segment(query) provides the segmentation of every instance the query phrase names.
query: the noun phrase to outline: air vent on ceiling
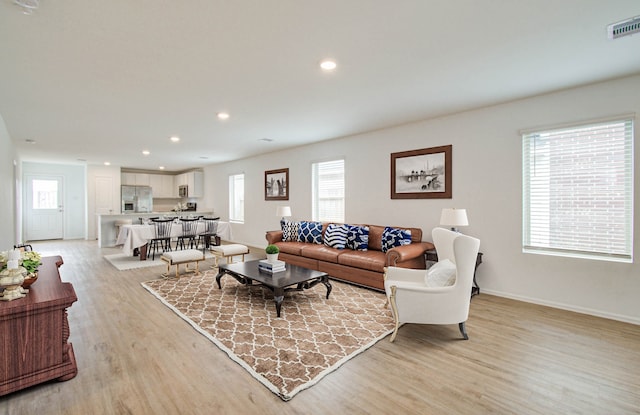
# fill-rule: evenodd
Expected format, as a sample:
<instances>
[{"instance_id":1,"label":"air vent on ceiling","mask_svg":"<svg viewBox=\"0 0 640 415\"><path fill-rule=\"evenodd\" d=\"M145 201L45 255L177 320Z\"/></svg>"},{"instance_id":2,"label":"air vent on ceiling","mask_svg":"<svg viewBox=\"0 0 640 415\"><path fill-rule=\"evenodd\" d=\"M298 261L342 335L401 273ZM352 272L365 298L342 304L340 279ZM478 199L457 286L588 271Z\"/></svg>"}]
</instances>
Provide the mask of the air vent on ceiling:
<instances>
[{"instance_id":1,"label":"air vent on ceiling","mask_svg":"<svg viewBox=\"0 0 640 415\"><path fill-rule=\"evenodd\" d=\"M608 39L615 39L626 36L631 35L635 33L640 33L640 16L637 16L630 19L625 20L620 22L611 24L607 27L608 35Z\"/></svg>"}]
</instances>

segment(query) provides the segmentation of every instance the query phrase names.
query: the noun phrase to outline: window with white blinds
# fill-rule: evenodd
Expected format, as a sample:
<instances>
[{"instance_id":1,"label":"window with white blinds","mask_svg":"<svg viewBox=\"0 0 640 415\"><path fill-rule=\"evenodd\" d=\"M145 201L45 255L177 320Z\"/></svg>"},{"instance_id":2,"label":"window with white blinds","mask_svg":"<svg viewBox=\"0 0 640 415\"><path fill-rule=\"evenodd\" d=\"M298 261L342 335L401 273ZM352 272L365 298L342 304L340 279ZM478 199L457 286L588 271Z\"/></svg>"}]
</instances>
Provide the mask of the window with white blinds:
<instances>
[{"instance_id":1,"label":"window with white blinds","mask_svg":"<svg viewBox=\"0 0 640 415\"><path fill-rule=\"evenodd\" d=\"M629 118L523 134L523 252L540 253L626 262L632 262L633 204L633 120Z\"/></svg>"},{"instance_id":2,"label":"window with white blinds","mask_svg":"<svg viewBox=\"0 0 640 415\"><path fill-rule=\"evenodd\" d=\"M244 222L244 174L229 175L229 220L235 222Z\"/></svg>"},{"instance_id":3,"label":"window with white blinds","mask_svg":"<svg viewBox=\"0 0 640 415\"><path fill-rule=\"evenodd\" d=\"M344 223L345 200L344 159L316 163L312 163L312 217L314 221L338 222Z\"/></svg>"}]
</instances>

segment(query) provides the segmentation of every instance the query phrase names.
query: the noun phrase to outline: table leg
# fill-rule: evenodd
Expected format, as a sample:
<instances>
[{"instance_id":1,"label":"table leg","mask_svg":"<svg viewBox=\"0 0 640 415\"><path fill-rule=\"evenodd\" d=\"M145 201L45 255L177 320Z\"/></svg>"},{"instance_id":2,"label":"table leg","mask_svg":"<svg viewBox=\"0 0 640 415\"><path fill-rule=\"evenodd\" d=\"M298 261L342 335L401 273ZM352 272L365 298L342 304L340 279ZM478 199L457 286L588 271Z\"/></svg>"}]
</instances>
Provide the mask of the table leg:
<instances>
[{"instance_id":1,"label":"table leg","mask_svg":"<svg viewBox=\"0 0 640 415\"><path fill-rule=\"evenodd\" d=\"M225 270L220 270L216 277L216 281L219 288L220 290L221 288L221 280L222 276L224 276L226 272Z\"/></svg>"},{"instance_id":2,"label":"table leg","mask_svg":"<svg viewBox=\"0 0 640 415\"><path fill-rule=\"evenodd\" d=\"M147 259L147 244L143 245L144 246L139 247L139 252L141 262L142 261Z\"/></svg>"},{"instance_id":3,"label":"table leg","mask_svg":"<svg viewBox=\"0 0 640 415\"><path fill-rule=\"evenodd\" d=\"M278 288L274 289L274 300L276 304L276 309L278 319L279 318L281 314L281 305L284 299L284 289L282 288Z\"/></svg>"},{"instance_id":4,"label":"table leg","mask_svg":"<svg viewBox=\"0 0 640 415\"><path fill-rule=\"evenodd\" d=\"M332 291L332 286L330 282L329 281L328 276L324 276L322 279L322 283L324 284L327 289L326 299L328 299L331 291Z\"/></svg>"}]
</instances>

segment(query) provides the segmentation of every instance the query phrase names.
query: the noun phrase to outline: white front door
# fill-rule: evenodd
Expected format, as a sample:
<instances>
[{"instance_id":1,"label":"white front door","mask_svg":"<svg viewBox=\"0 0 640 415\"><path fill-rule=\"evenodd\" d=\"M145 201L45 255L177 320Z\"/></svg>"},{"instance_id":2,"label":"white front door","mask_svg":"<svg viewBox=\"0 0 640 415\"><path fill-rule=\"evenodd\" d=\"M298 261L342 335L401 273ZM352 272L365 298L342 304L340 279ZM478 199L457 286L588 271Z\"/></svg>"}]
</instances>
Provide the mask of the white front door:
<instances>
[{"instance_id":1,"label":"white front door","mask_svg":"<svg viewBox=\"0 0 640 415\"><path fill-rule=\"evenodd\" d=\"M63 239L63 180L62 176L26 176L25 207L25 240L29 241L38 240Z\"/></svg>"}]
</instances>

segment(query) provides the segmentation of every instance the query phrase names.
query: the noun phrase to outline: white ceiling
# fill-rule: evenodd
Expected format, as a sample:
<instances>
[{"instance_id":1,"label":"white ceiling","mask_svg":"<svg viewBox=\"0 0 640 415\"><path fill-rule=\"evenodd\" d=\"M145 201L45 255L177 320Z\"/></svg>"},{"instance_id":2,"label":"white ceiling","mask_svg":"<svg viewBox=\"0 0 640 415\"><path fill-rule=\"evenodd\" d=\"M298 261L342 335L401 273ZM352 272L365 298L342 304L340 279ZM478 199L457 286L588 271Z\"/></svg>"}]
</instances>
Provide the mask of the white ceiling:
<instances>
[{"instance_id":1,"label":"white ceiling","mask_svg":"<svg viewBox=\"0 0 640 415\"><path fill-rule=\"evenodd\" d=\"M610 42L605 34L607 25L640 14L640 0L384 0L135 0L40 0L41 7L29 16L10 0L0 0L0 113L23 160L100 164L106 160L123 167L177 171L353 134L640 72L640 34ZM317 64L327 56L339 62L334 74L323 73ZM232 117L221 123L215 114L227 110ZM177 145L168 140L172 134L182 138ZM152 151L148 157L140 153L145 149Z\"/></svg>"}]
</instances>

